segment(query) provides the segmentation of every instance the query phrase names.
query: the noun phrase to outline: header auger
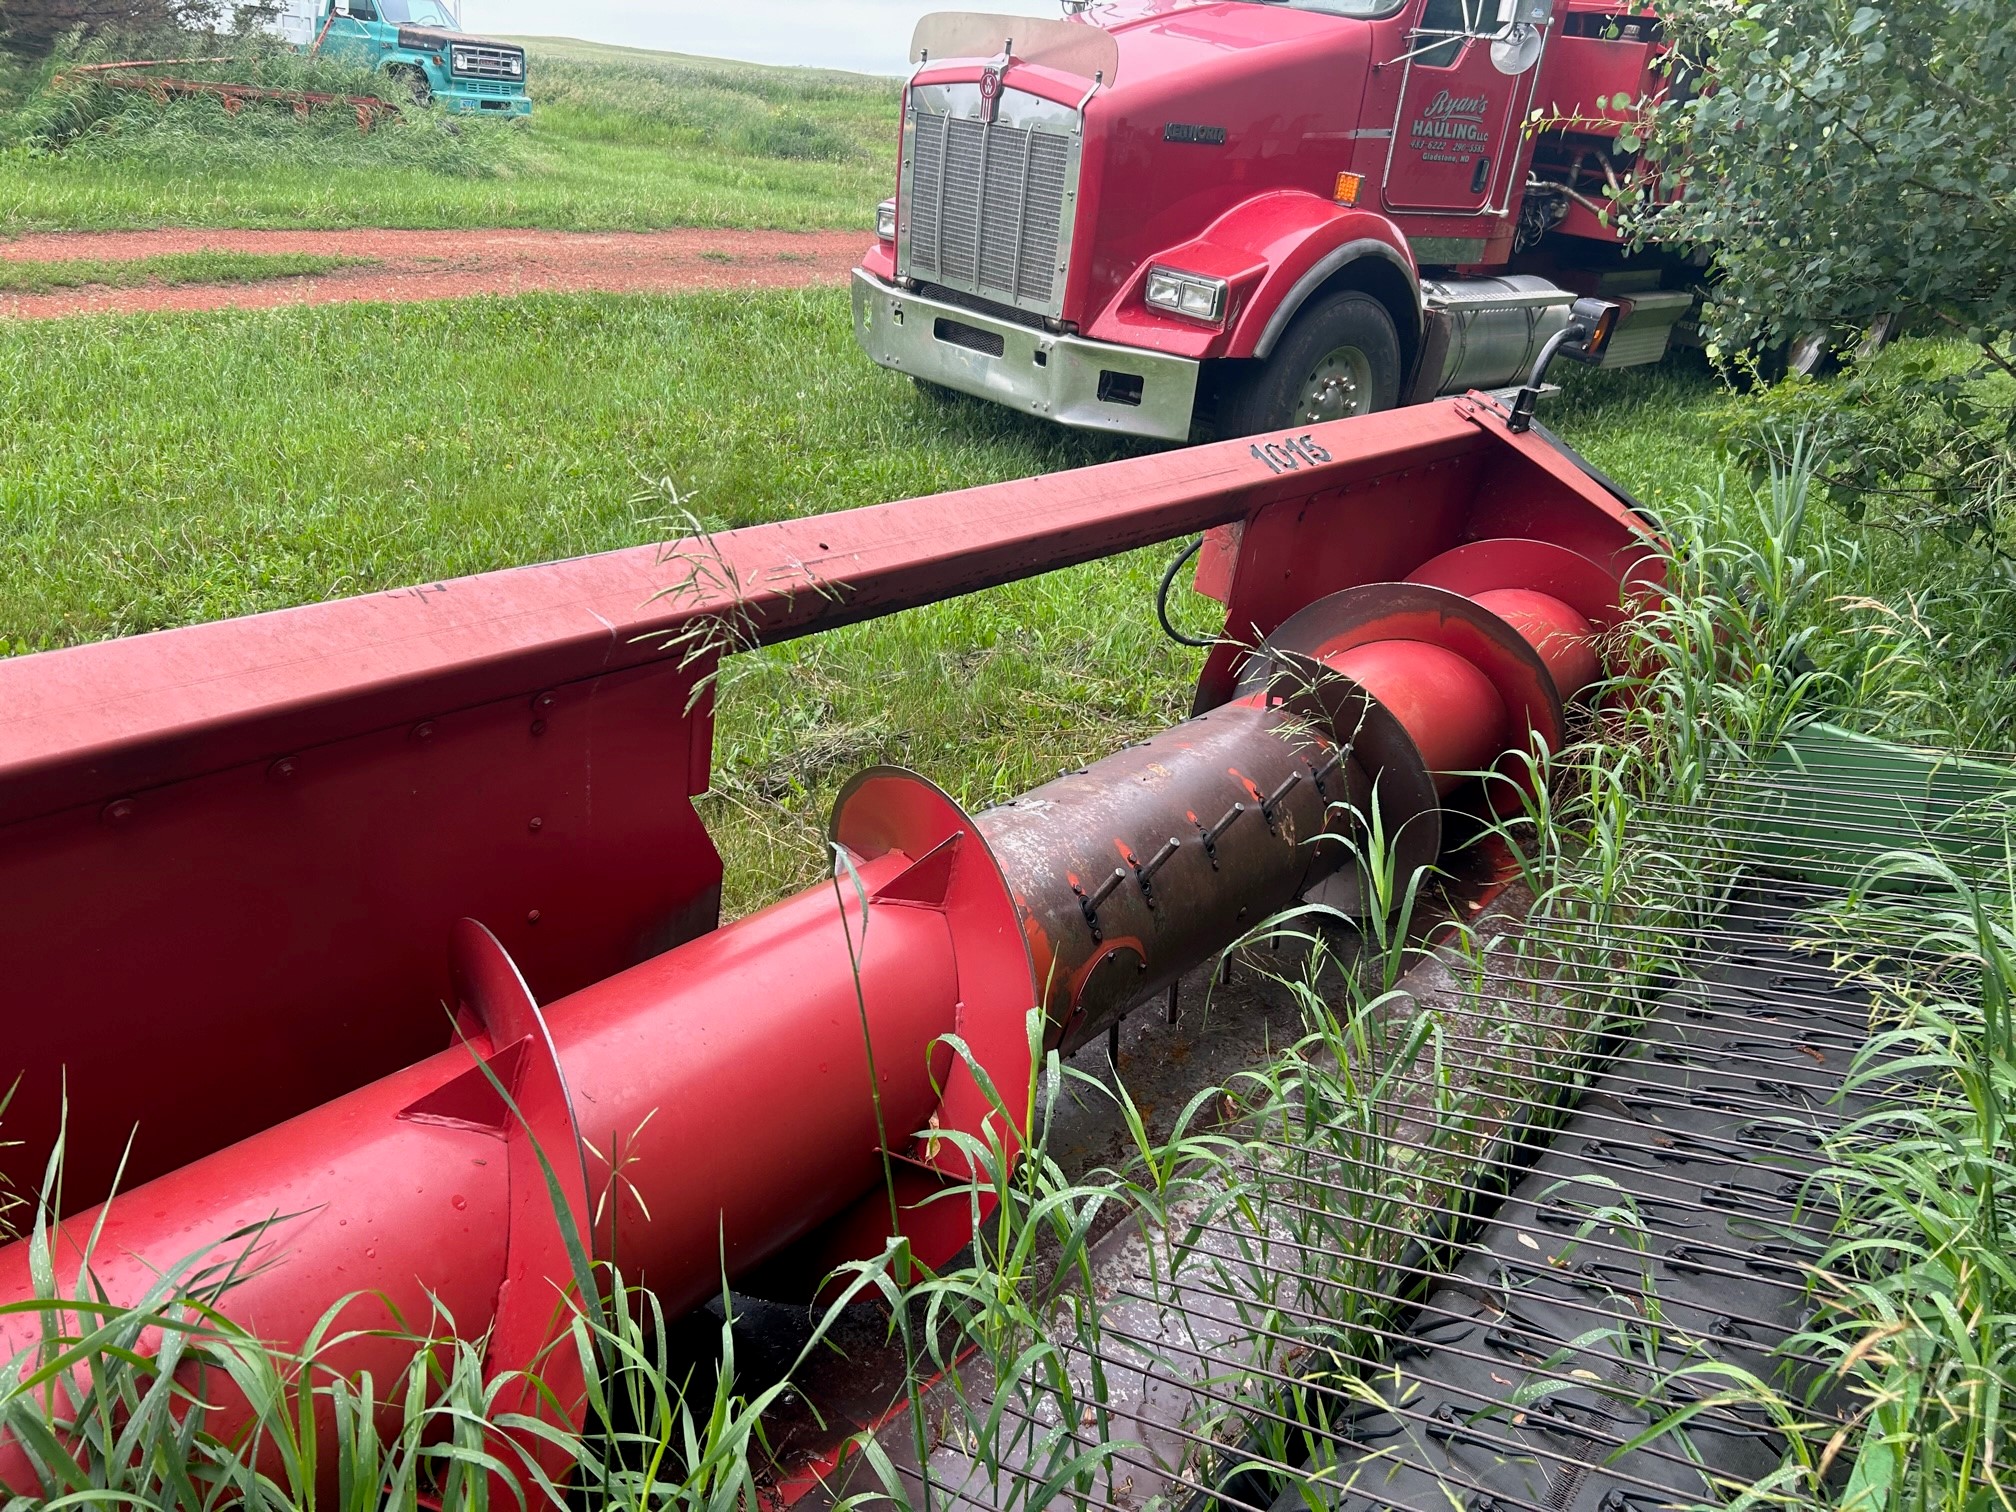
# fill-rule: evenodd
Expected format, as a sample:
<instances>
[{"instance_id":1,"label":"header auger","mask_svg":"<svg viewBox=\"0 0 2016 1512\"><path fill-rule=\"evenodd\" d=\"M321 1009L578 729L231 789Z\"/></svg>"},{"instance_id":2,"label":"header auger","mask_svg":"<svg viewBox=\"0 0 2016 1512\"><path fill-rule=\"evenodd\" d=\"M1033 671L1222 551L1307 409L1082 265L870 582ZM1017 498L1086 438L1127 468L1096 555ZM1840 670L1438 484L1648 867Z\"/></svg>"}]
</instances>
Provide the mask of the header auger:
<instances>
[{"instance_id":1,"label":"header auger","mask_svg":"<svg viewBox=\"0 0 2016 1512\"><path fill-rule=\"evenodd\" d=\"M1562 740L1563 706L1601 676L1597 641L1645 593L1657 542L1625 500L1541 436L1510 433L1501 406L1477 397L1325 426L1258 447L1248 441L24 658L0 666L0 856L22 1078L9 1176L32 1190L55 1142L68 1073L67 1199L102 1197L138 1124L127 1184L106 1209L66 1213L54 1243L58 1288L72 1295L87 1236L102 1222L91 1269L112 1302L130 1301L207 1244L218 1267L251 1255L220 1307L276 1346L297 1345L336 1299L356 1295L332 1369L394 1376L416 1346L366 1330L447 1310L501 1373L541 1360L576 1286L546 1170L593 1247L679 1312L735 1279L803 1295L838 1263L882 1255L889 1235L882 1138L887 1133L902 1228L927 1265L959 1253L985 1200L974 1151L1015 1155L1034 1048L1080 1046L1300 897L1355 906L1353 857L1371 821L1416 865L1436 860L1445 811L1494 801L1473 775ZM727 926L716 925L721 864L690 803L708 784L712 670L723 651L788 638L1208 529L1199 585L1227 603L1226 636L1205 662L1194 718L977 816L917 774L874 767L847 786L830 825L846 874ZM26 1245L0 1252L0 1304L33 1295ZM19 1492L39 1479L21 1444L0 1444L0 1481ZM0 1354L30 1349L39 1324L21 1314L0 1325ZM196 1071L230 1101L191 1103Z\"/></svg>"}]
</instances>

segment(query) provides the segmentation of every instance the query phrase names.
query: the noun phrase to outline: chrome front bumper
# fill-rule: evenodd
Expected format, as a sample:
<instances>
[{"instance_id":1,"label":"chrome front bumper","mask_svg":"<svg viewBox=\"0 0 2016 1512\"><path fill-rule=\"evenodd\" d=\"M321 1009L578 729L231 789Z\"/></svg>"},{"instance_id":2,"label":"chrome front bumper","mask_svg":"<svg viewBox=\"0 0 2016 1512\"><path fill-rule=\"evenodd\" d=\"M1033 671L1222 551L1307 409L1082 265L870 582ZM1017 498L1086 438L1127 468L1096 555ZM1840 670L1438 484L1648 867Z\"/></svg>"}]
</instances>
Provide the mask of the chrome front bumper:
<instances>
[{"instance_id":1,"label":"chrome front bumper","mask_svg":"<svg viewBox=\"0 0 2016 1512\"><path fill-rule=\"evenodd\" d=\"M884 367L1076 428L1179 442L1189 440L1200 367L1195 361L1043 331L903 291L857 268L851 284L855 335L869 358Z\"/></svg>"}]
</instances>

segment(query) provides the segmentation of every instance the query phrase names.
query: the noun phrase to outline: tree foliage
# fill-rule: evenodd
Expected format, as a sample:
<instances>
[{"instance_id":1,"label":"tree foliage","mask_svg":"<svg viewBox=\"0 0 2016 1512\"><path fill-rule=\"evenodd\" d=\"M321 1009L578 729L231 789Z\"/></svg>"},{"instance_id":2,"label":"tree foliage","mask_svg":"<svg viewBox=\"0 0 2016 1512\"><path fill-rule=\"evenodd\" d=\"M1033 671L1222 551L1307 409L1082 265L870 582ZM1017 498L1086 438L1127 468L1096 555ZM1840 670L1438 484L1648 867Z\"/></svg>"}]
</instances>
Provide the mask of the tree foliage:
<instances>
[{"instance_id":1,"label":"tree foliage","mask_svg":"<svg viewBox=\"0 0 2016 1512\"><path fill-rule=\"evenodd\" d=\"M1729 439L1734 453L1763 471L1803 455L1825 497L1854 521L1914 543L1936 535L1957 546L1973 547L2016 563L2016 544L2006 523L2016 514L2016 380L1976 365L1973 371L1956 370L1951 349L1915 342L1830 383L1787 382L1757 395Z\"/></svg>"},{"instance_id":2,"label":"tree foliage","mask_svg":"<svg viewBox=\"0 0 2016 1512\"><path fill-rule=\"evenodd\" d=\"M1625 211L1626 223L1637 236L1710 252L1720 273L1704 316L1710 333L1727 352L1779 341L1820 327L1858 327L1893 309L1978 344L1989 361L2007 370L2016 326L2016 4L2009 0L1668 0L1660 6L1681 66L1699 85L1649 109L1641 134L1647 165L1667 191Z\"/></svg>"},{"instance_id":3,"label":"tree foliage","mask_svg":"<svg viewBox=\"0 0 2016 1512\"><path fill-rule=\"evenodd\" d=\"M67 38L90 39L105 37L142 38L172 36L175 32L214 26L220 13L219 0L0 0L0 49L29 58L45 57Z\"/></svg>"}]
</instances>

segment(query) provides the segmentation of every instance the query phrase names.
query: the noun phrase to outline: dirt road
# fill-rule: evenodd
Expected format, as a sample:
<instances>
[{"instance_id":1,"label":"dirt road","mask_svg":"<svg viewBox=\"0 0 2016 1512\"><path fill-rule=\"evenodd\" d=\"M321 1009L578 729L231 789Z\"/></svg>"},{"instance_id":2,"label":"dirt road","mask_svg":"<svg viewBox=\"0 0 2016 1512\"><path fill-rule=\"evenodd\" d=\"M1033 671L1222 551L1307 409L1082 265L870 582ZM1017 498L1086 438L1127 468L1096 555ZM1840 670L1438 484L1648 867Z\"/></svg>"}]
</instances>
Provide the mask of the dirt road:
<instances>
[{"instance_id":1,"label":"dirt road","mask_svg":"<svg viewBox=\"0 0 2016 1512\"><path fill-rule=\"evenodd\" d=\"M0 295L0 317L48 318L87 313L268 307L353 301L409 301L548 291L666 292L705 289L800 287L844 282L873 233L681 230L640 233L583 233L501 230L208 231L204 230L39 234L0 242L0 260L131 259L208 250L368 257L377 264L339 269L323 275L243 284L128 288L88 287L41 294Z\"/></svg>"}]
</instances>

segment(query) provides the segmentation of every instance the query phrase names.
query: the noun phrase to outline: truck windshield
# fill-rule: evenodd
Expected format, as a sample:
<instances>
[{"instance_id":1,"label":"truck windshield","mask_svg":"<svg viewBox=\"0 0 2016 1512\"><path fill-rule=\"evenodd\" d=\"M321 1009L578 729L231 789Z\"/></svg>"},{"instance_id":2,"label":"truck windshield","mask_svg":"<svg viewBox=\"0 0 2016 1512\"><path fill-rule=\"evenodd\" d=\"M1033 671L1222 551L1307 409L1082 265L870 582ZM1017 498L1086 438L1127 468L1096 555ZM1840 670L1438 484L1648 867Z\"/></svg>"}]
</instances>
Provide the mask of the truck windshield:
<instances>
[{"instance_id":1,"label":"truck windshield","mask_svg":"<svg viewBox=\"0 0 2016 1512\"><path fill-rule=\"evenodd\" d=\"M454 18L438 0L379 0L379 12L383 20L394 24L454 28L457 24Z\"/></svg>"}]
</instances>

